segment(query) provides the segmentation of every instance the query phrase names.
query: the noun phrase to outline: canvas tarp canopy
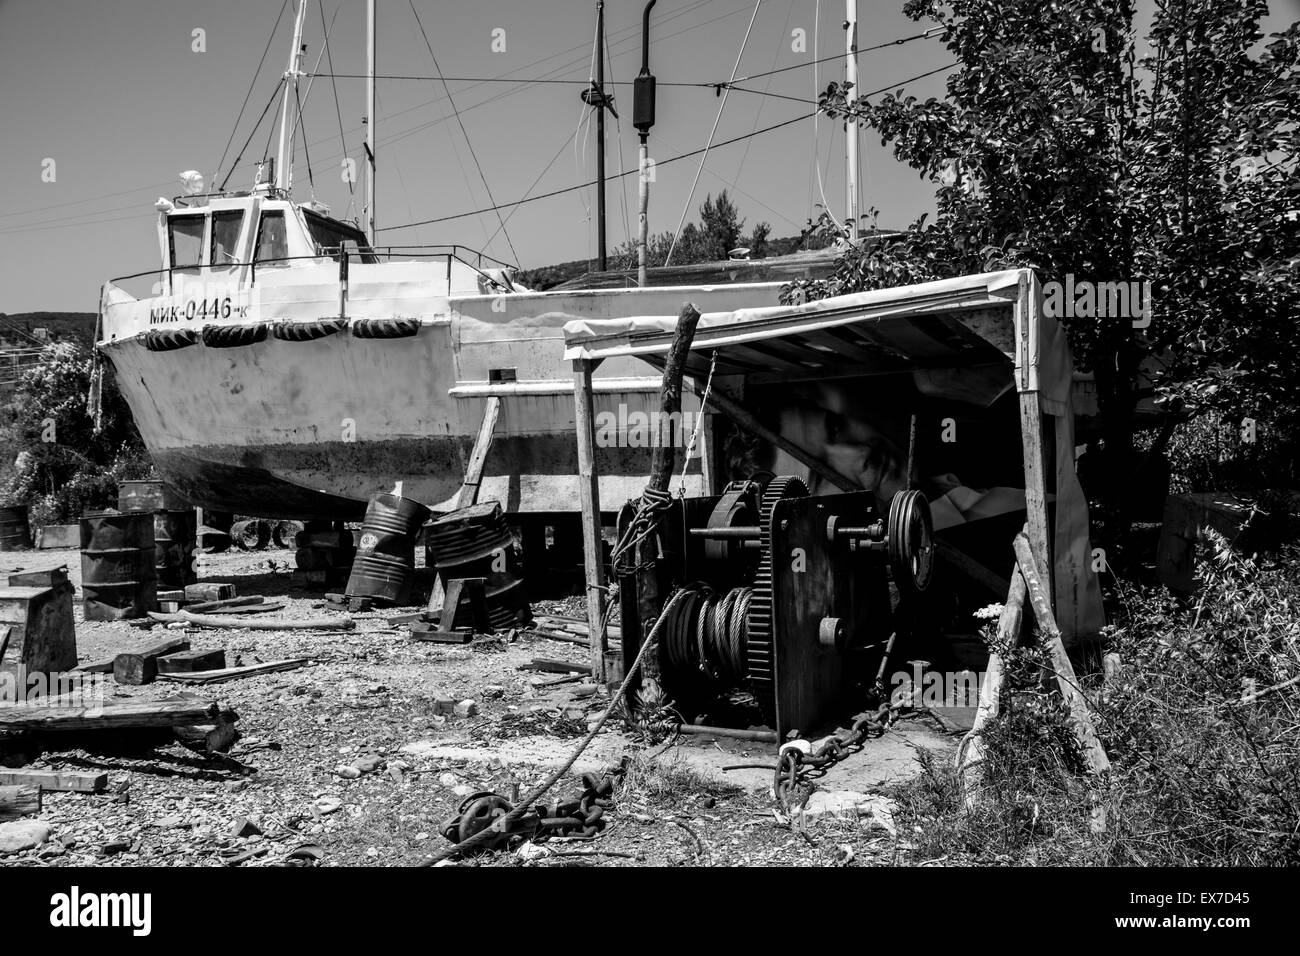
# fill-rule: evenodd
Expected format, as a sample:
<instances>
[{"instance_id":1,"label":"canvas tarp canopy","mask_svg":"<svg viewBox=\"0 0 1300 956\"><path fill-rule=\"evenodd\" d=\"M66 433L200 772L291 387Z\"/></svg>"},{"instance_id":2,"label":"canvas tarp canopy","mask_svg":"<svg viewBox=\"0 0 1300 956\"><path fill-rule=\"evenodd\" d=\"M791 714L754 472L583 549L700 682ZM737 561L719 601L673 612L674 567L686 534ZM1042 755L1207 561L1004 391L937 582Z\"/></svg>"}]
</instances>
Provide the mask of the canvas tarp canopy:
<instances>
[{"instance_id":1,"label":"canvas tarp canopy","mask_svg":"<svg viewBox=\"0 0 1300 956\"><path fill-rule=\"evenodd\" d=\"M1042 309L1042 287L1031 269L979 274L902 287L849 294L796 305L763 307L702 315L687 360L686 374L702 382L715 361L715 375L743 376L747 382L806 381L887 373L910 373L921 393L962 397L971 388L986 391L991 378L1019 393L1025 466L1025 504L1033 551L1053 578L1053 605L1067 643L1096 636L1104 622L1098 576L1093 570L1086 501L1075 473L1074 425L1071 398L1073 363L1064 330ZM678 323L676 315L574 320L565 325L566 357L575 364L576 401L583 401L582 377L597 361L618 356L636 356L661 369ZM1042 415L1052 418L1054 475L1044 475ZM1048 529L1048 500L1056 503L1052 527Z\"/></svg>"}]
</instances>

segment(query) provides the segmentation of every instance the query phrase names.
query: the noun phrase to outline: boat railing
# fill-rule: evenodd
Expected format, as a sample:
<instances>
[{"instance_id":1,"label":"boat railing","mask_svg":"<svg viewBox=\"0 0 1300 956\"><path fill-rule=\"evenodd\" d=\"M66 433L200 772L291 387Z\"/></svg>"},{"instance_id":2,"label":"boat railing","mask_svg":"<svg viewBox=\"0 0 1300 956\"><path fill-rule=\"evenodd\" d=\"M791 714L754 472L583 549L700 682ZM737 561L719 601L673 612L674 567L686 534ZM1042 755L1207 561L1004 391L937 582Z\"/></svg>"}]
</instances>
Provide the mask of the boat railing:
<instances>
[{"instance_id":1,"label":"boat railing","mask_svg":"<svg viewBox=\"0 0 1300 956\"><path fill-rule=\"evenodd\" d=\"M510 290L499 277L492 276L485 269L496 267L506 270L515 269L514 265L501 261L469 247L453 244L449 245L382 246L371 248L323 247L319 253L312 255L260 258L249 261L232 260L221 264L220 270L249 268L249 287L256 285L258 268L272 267L294 262L337 262L339 266L339 282L345 284L350 264L354 263L377 264L383 261L422 259L445 261L448 291L451 287L453 264L458 262L472 269L491 286L506 292ZM110 279L108 284L128 292L122 283L153 278L149 297L173 293L175 274L217 277L221 273L213 273L211 266L176 266L158 268ZM138 300L146 296L133 296Z\"/></svg>"}]
</instances>

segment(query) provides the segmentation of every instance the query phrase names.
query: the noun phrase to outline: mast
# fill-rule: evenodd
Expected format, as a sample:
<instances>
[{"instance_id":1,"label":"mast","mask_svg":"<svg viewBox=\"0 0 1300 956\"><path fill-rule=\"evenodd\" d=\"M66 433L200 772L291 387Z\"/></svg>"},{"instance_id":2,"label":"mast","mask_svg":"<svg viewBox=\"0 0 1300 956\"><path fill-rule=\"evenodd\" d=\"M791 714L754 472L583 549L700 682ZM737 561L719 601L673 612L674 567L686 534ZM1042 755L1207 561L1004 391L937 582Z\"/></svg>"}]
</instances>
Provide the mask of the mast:
<instances>
[{"instance_id":1,"label":"mast","mask_svg":"<svg viewBox=\"0 0 1300 956\"><path fill-rule=\"evenodd\" d=\"M857 239L860 224L858 220L859 201L857 176L858 169L859 127L857 121L851 115L846 124L846 218L852 222L849 240ZM846 0L846 63L845 68L846 82L851 85L851 97L859 96L857 50L857 0Z\"/></svg>"},{"instance_id":2,"label":"mast","mask_svg":"<svg viewBox=\"0 0 1300 956\"><path fill-rule=\"evenodd\" d=\"M290 114L295 105L298 79L301 75L300 69L302 32L305 13L305 0L299 0L295 21L291 53L285 74L278 147L275 174L275 185L278 190L288 194L292 185L292 159L293 147Z\"/></svg>"},{"instance_id":3,"label":"mast","mask_svg":"<svg viewBox=\"0 0 1300 956\"><path fill-rule=\"evenodd\" d=\"M367 0L367 42L366 126L367 180L365 201L367 220L367 231L373 248L377 239L375 203L376 185L376 131L377 121L375 80L377 57L376 0Z\"/></svg>"}]
</instances>

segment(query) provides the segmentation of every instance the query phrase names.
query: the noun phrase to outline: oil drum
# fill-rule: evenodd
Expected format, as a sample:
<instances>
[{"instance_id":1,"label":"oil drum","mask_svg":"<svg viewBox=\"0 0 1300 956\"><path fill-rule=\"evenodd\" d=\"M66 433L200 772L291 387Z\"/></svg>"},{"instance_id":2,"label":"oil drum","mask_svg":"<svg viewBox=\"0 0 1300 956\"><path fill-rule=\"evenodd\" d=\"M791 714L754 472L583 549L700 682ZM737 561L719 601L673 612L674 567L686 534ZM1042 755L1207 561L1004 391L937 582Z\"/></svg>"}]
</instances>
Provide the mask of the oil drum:
<instances>
[{"instance_id":1,"label":"oil drum","mask_svg":"<svg viewBox=\"0 0 1300 956\"><path fill-rule=\"evenodd\" d=\"M486 597L489 618L495 629L507 629L532 618L521 573L521 555L499 503L487 502L444 515L427 526L426 565L435 568L444 585L452 579L482 577L486 579Z\"/></svg>"},{"instance_id":2,"label":"oil drum","mask_svg":"<svg viewBox=\"0 0 1300 956\"><path fill-rule=\"evenodd\" d=\"M126 513L106 511L84 515L80 524L84 619L89 620L114 620L143 617L150 611L157 609L157 578L155 560L154 516L147 512Z\"/></svg>"},{"instance_id":3,"label":"oil drum","mask_svg":"<svg viewBox=\"0 0 1300 956\"><path fill-rule=\"evenodd\" d=\"M409 601L414 568L415 538L431 513L426 506L412 499L390 494L377 494L370 499L357 544L357 550L345 593L349 597L368 597L380 605L402 605Z\"/></svg>"},{"instance_id":4,"label":"oil drum","mask_svg":"<svg viewBox=\"0 0 1300 956\"><path fill-rule=\"evenodd\" d=\"M27 506L19 504L0 506L0 551L10 551L31 548L32 544Z\"/></svg>"},{"instance_id":5,"label":"oil drum","mask_svg":"<svg viewBox=\"0 0 1300 956\"><path fill-rule=\"evenodd\" d=\"M197 581L197 574L193 565L193 558L196 545L197 529L196 515L193 509L180 510L158 510L153 513L155 546L155 562L158 586L164 589L177 590Z\"/></svg>"}]
</instances>

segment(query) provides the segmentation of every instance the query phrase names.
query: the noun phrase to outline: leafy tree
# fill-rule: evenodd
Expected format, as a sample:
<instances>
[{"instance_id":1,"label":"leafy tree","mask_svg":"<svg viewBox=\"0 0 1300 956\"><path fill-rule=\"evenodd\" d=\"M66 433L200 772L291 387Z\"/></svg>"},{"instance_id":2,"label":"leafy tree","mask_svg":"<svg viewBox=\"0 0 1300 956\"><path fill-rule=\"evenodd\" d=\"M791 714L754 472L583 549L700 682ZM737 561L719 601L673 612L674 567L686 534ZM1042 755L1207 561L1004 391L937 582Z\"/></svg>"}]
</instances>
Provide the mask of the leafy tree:
<instances>
[{"instance_id":1,"label":"leafy tree","mask_svg":"<svg viewBox=\"0 0 1300 956\"><path fill-rule=\"evenodd\" d=\"M888 95L874 105L839 83L828 86L819 107L834 117L854 116L879 132L896 157L937 182L935 221L918 220L898 239L852 247L830 281L795 283L786 295L813 297L1008 267L1033 266L1044 281L1151 281L1152 323L1142 330L1123 318L1063 318L1080 365L1095 372L1111 483L1105 496L1120 534L1128 522L1124 484L1136 465L1132 436L1140 370L1154 366L1155 386L1165 408L1183 415L1214 411L1295 434L1300 420L1300 382L1289 362L1300 346L1297 226L1296 117L1300 116L1300 25L1294 25L1258 50L1265 0L1157 0L1153 24L1144 40L1134 34L1132 0L1079 0L1069 3L1034 0L908 0L903 9L914 20L932 19L957 63L943 100ZM1245 163L1259 158L1252 175L1240 175Z\"/></svg>"},{"instance_id":2,"label":"leafy tree","mask_svg":"<svg viewBox=\"0 0 1300 956\"><path fill-rule=\"evenodd\" d=\"M93 358L83 346L65 340L46 347L39 365L25 374L8 410L7 447L16 455L8 467L8 477L0 491L0 498L28 503L34 507L33 523L76 519L84 510L114 506L119 480L147 477L152 468L127 406L107 368L103 379L101 425L97 431L86 407L93 373Z\"/></svg>"}]
</instances>

